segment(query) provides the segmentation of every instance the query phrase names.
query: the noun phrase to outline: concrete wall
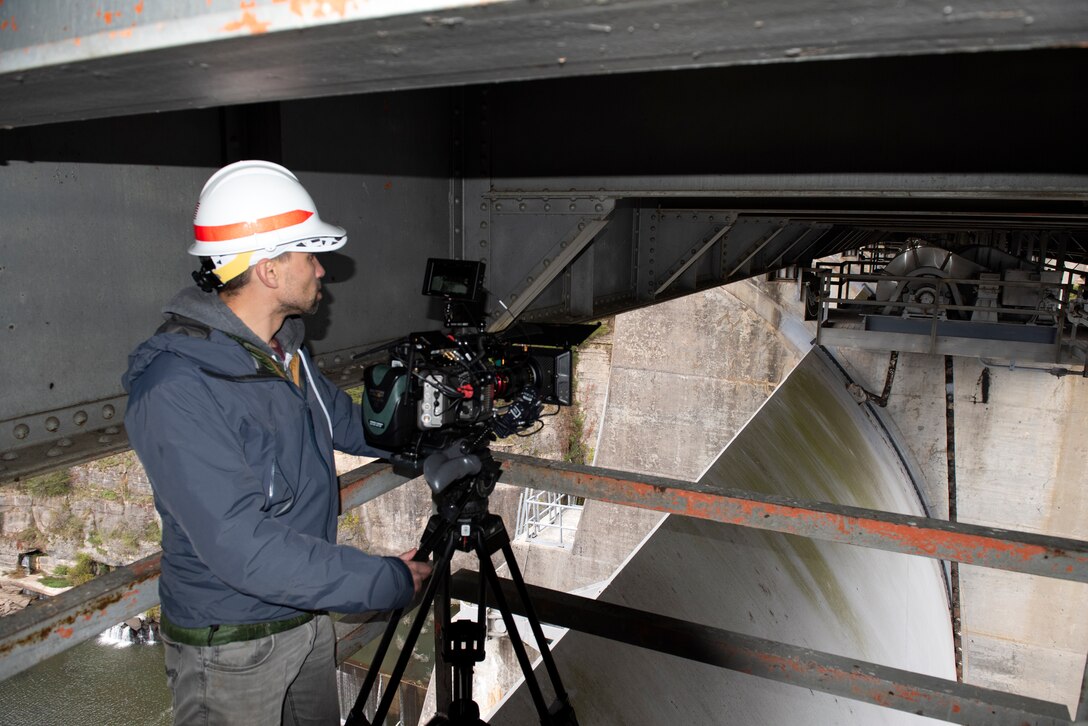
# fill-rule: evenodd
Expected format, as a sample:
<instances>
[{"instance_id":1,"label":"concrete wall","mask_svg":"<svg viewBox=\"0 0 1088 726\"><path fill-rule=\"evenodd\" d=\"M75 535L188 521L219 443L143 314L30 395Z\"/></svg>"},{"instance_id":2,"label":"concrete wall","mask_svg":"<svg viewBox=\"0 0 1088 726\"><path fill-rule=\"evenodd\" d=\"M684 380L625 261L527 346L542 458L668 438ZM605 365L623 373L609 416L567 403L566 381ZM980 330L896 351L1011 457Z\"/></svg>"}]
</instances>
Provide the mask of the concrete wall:
<instances>
[{"instance_id":1,"label":"concrete wall","mask_svg":"<svg viewBox=\"0 0 1088 726\"><path fill-rule=\"evenodd\" d=\"M771 389L799 357L796 336L780 335L794 295L789 286L766 285L754 296L755 283L741 283L738 295L725 288L617 318L610 388L597 464L696 480L712 460L702 479L717 484L912 513L922 512L915 490L881 430L847 393L843 382L825 362L810 355L767 402ZM723 628L954 679L950 620L941 569L933 561L669 516L613 579L602 599ZM571 632L556 646L556 659L583 723L917 723L925 719L656 654ZM492 724L533 723L534 711L522 688L489 719ZM760 301L756 307L745 306L740 297Z\"/></svg>"},{"instance_id":2,"label":"concrete wall","mask_svg":"<svg viewBox=\"0 0 1088 726\"><path fill-rule=\"evenodd\" d=\"M953 359L954 461L958 518L962 522L1088 540L1088 470L1088 444L1082 434L1088 426L1088 381L1077 375L1058 377L1041 370L964 358ZM964 677L967 682L1069 705L1074 710L1079 699L1088 642L1088 626L1083 615L1088 605L1088 585L961 565ZM949 502L945 359L937 356L902 355L886 411L924 473L924 489L934 517L947 518ZM875 391L883 387L888 356L843 348L838 353L858 382Z\"/></svg>"}]
</instances>

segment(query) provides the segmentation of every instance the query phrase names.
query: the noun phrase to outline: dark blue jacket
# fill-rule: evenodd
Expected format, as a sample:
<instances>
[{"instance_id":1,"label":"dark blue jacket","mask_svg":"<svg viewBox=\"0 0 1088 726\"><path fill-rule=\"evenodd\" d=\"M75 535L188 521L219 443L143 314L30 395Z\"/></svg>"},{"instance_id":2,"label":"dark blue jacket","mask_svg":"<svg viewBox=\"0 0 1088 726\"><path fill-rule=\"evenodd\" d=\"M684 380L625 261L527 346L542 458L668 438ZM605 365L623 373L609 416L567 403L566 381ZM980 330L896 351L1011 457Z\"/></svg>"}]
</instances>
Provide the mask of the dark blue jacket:
<instances>
[{"instance_id":1,"label":"dark blue jacket","mask_svg":"<svg viewBox=\"0 0 1088 726\"><path fill-rule=\"evenodd\" d=\"M182 292L166 310L198 321L200 325L185 324L185 317L168 324L133 352L123 382L130 395L125 420L128 436L148 473L163 526L160 595L165 615L179 626L190 627L284 619L312 609L351 612L392 609L406 605L413 595L411 572L397 557L374 557L355 548L335 544L339 496L332 449L359 455L381 455L365 445L359 408L307 360L301 386L264 368L239 339L270 353L215 295L193 289ZM301 355L302 323L290 318L277 337L286 350Z\"/></svg>"}]
</instances>

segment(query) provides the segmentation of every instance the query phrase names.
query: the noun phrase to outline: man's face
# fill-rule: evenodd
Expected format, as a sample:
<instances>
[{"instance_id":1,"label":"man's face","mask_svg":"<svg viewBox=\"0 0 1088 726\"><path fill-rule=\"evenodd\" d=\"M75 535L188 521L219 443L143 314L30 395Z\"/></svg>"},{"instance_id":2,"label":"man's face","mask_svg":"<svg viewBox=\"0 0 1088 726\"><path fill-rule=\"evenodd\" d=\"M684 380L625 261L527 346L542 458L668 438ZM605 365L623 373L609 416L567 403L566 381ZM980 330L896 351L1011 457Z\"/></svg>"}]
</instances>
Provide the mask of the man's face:
<instances>
[{"instance_id":1,"label":"man's face","mask_svg":"<svg viewBox=\"0 0 1088 726\"><path fill-rule=\"evenodd\" d=\"M282 285L280 289L280 310L288 315L307 315L315 313L322 297L320 280L326 274L315 254L304 252L291 252L281 255Z\"/></svg>"}]
</instances>

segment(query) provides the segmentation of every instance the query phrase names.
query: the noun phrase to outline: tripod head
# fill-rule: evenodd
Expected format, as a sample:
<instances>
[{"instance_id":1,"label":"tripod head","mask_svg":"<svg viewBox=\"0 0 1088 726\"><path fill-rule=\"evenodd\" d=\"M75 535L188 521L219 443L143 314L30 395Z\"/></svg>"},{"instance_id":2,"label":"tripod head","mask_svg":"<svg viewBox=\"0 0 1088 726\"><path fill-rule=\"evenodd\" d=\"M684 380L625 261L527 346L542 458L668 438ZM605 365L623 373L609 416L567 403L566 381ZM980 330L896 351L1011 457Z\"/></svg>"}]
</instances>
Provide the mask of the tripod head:
<instances>
[{"instance_id":1,"label":"tripod head","mask_svg":"<svg viewBox=\"0 0 1088 726\"><path fill-rule=\"evenodd\" d=\"M428 456L424 463L424 477L432 491L435 513L431 518L422 537L416 559L425 560L440 547L450 529L457 527L481 526L488 514L489 495L493 492L501 472L501 466L493 457L486 441L458 439L445 448ZM467 552L470 547L466 542L461 548Z\"/></svg>"}]
</instances>

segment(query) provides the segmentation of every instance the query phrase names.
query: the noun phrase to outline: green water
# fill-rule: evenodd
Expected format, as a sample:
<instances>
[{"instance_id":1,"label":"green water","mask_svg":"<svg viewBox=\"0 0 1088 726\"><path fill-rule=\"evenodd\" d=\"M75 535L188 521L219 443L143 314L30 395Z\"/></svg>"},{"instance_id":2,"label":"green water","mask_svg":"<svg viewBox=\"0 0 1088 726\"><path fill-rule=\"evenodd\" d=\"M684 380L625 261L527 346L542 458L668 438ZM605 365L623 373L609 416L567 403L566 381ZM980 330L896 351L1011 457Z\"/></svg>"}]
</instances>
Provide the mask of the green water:
<instances>
[{"instance_id":1,"label":"green water","mask_svg":"<svg viewBox=\"0 0 1088 726\"><path fill-rule=\"evenodd\" d=\"M170 694L166 685L161 644L132 643L122 647L93 639L53 657L0 683L0 722L7 726L167 726L172 723Z\"/></svg>"}]
</instances>

